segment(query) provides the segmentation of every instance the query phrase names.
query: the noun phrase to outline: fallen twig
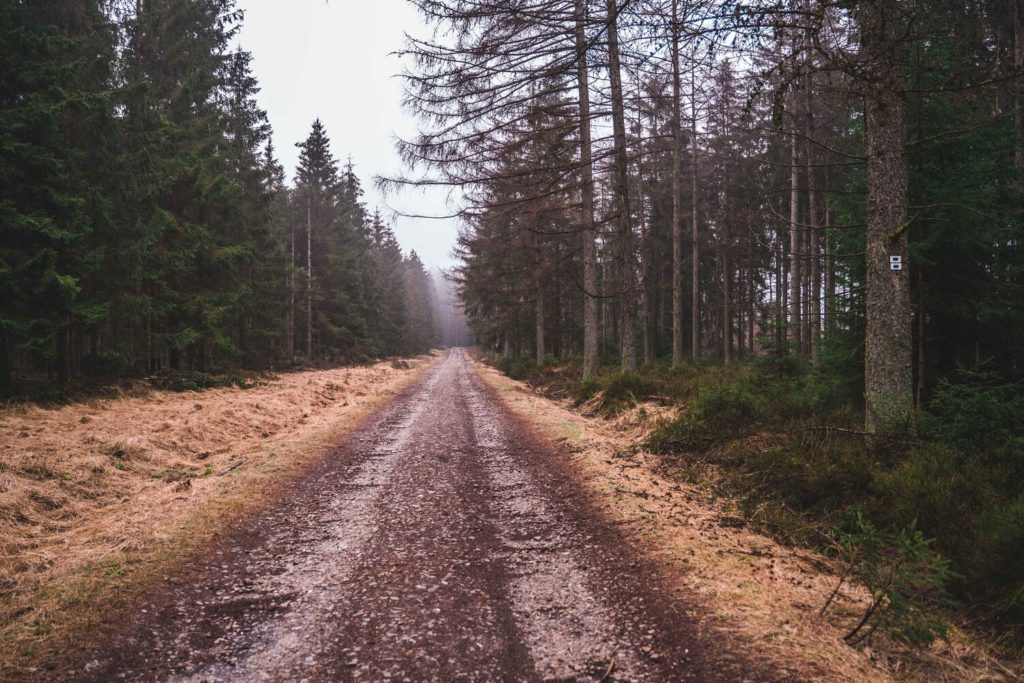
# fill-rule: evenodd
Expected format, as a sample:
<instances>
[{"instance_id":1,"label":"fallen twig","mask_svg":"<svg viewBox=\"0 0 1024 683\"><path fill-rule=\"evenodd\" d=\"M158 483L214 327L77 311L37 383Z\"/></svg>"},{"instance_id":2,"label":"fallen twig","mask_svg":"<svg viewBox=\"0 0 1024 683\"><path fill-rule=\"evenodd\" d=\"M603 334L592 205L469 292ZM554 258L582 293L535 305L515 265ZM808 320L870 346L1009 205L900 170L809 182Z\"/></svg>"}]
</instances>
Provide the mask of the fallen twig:
<instances>
[{"instance_id":1,"label":"fallen twig","mask_svg":"<svg viewBox=\"0 0 1024 683\"><path fill-rule=\"evenodd\" d=\"M238 468L245 462L240 460L234 463L222 471L218 473L218 476L223 476L233 471Z\"/></svg>"}]
</instances>

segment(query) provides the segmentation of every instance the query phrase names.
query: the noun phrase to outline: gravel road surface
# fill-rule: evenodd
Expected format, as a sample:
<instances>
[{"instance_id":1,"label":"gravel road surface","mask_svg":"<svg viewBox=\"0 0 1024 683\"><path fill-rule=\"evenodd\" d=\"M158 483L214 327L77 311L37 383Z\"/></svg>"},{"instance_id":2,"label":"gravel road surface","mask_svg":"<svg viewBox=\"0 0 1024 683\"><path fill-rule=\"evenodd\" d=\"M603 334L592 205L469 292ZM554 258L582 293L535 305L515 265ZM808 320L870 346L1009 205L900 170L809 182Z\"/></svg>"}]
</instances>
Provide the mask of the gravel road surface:
<instances>
[{"instance_id":1,"label":"gravel road surface","mask_svg":"<svg viewBox=\"0 0 1024 683\"><path fill-rule=\"evenodd\" d=\"M505 406L497 392L480 379L462 350L455 349L267 504L232 527L219 541L122 610L115 611L79 653L70 653L63 678L85 681L700 681L771 680L775 677L746 662L739 652L697 628L699 607L663 591L656 569L614 525L603 520L563 455L542 444Z\"/></svg>"}]
</instances>

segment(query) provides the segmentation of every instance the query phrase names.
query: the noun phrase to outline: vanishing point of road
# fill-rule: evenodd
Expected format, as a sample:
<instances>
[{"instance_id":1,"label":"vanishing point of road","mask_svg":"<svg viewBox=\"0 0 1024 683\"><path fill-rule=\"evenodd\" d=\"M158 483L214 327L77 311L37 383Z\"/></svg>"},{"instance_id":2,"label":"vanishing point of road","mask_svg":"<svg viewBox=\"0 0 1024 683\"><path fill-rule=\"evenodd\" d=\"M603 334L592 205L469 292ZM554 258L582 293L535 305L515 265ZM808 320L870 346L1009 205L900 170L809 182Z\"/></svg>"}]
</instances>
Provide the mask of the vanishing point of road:
<instances>
[{"instance_id":1,"label":"vanishing point of road","mask_svg":"<svg viewBox=\"0 0 1024 683\"><path fill-rule=\"evenodd\" d=\"M480 378L462 350L455 349L259 509L245 516L217 541L108 620L60 676L83 681L733 681L774 679L717 639L701 635L695 607L663 588L656 568L614 525L604 521L563 455L543 444Z\"/></svg>"}]
</instances>

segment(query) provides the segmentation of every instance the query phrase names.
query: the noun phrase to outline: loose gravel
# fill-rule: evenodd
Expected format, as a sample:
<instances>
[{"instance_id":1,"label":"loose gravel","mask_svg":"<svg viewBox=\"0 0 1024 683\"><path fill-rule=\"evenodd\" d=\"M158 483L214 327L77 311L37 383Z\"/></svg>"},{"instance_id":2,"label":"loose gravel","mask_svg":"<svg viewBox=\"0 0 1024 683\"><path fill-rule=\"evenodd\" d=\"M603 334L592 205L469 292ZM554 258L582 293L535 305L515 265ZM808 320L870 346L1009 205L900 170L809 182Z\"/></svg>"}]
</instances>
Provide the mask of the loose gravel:
<instances>
[{"instance_id":1,"label":"loose gravel","mask_svg":"<svg viewBox=\"0 0 1024 683\"><path fill-rule=\"evenodd\" d=\"M221 539L124 610L115 610L59 676L75 681L658 681L773 680L777 677L751 666L741 654L699 631L693 609L663 589L655 567L596 512L583 489L553 451L544 447L477 375L461 350L455 350L261 509L228 530Z\"/></svg>"}]
</instances>

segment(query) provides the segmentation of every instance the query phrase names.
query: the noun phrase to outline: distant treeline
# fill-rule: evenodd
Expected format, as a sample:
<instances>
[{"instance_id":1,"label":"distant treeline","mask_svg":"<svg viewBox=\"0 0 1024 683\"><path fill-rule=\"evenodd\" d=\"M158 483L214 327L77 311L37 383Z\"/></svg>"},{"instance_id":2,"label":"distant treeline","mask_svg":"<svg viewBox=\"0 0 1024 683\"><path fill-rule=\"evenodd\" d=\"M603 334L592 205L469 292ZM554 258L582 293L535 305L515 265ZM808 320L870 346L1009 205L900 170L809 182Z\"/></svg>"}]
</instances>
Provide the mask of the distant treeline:
<instances>
[{"instance_id":1,"label":"distant treeline","mask_svg":"<svg viewBox=\"0 0 1024 683\"><path fill-rule=\"evenodd\" d=\"M404 257L389 226L375 213L368 215L351 163L340 169L319 120L303 143L295 187L288 187L270 141L271 127L255 99L259 88L250 68L251 54L230 48L243 16L231 0L178 0L113 3L96 0L36 0L0 4L0 393L10 393L21 375L62 383L78 377L137 375L170 369L207 371L230 366L277 367L297 361L335 362L426 350L438 336L433 282L414 252Z\"/></svg>"}]
</instances>

